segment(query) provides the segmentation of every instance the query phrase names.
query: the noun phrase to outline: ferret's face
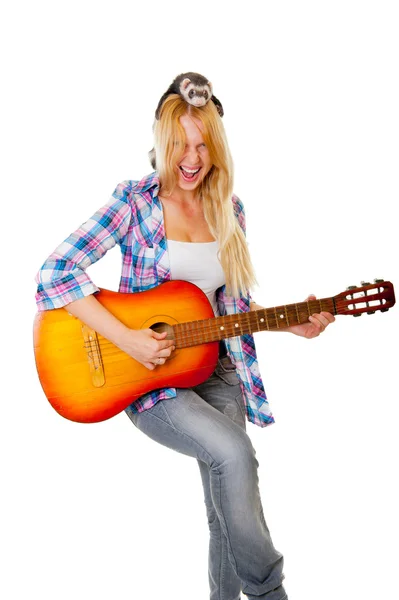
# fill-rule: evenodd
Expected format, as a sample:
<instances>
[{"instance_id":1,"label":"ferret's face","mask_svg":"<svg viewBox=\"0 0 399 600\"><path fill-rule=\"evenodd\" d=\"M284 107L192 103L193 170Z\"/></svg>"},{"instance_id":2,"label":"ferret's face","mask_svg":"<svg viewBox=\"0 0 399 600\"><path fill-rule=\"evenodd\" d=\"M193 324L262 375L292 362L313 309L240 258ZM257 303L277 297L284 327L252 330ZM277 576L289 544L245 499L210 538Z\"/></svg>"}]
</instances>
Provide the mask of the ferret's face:
<instances>
[{"instance_id":1,"label":"ferret's face","mask_svg":"<svg viewBox=\"0 0 399 600\"><path fill-rule=\"evenodd\" d=\"M190 82L187 86L180 90L184 98L188 103L192 104L197 107L204 106L212 95L212 92L209 85L195 85Z\"/></svg>"},{"instance_id":2,"label":"ferret's face","mask_svg":"<svg viewBox=\"0 0 399 600\"><path fill-rule=\"evenodd\" d=\"M186 137L186 145L182 156L177 166L178 174L178 187L186 191L191 191L197 188L197 187L205 177L212 167L212 163L210 159L209 152L205 144L201 131L202 127L202 123L197 119L185 115L180 118L180 122L185 131Z\"/></svg>"}]
</instances>

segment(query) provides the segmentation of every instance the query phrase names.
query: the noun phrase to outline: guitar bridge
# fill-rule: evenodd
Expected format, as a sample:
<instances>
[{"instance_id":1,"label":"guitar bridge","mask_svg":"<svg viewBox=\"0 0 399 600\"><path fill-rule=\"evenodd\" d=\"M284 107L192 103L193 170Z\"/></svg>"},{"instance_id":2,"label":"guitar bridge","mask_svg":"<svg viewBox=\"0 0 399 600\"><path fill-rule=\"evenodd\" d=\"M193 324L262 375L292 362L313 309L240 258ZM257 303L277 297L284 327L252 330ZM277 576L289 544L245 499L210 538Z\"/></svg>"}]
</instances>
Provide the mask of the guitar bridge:
<instances>
[{"instance_id":1,"label":"guitar bridge","mask_svg":"<svg viewBox=\"0 0 399 600\"><path fill-rule=\"evenodd\" d=\"M100 347L98 340L97 333L86 325L82 325L82 332L84 340L84 345L87 355L91 377L92 383L95 387L102 387L105 383L105 377Z\"/></svg>"}]
</instances>

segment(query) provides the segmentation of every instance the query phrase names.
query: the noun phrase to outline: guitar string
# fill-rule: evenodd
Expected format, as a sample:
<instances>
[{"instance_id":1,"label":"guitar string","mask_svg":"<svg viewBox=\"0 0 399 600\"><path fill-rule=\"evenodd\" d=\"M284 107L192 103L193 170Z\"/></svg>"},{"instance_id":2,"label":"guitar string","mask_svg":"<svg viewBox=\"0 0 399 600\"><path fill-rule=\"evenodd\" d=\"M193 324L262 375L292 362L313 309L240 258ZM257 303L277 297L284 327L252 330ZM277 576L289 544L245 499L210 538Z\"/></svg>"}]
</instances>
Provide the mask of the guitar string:
<instances>
[{"instance_id":1,"label":"guitar string","mask_svg":"<svg viewBox=\"0 0 399 600\"><path fill-rule=\"evenodd\" d=\"M173 326L177 334L176 339L180 342L179 347L187 347L204 343L217 341L229 337L235 337L238 332L230 328L234 325L237 319L237 314L223 316L202 320L179 323ZM313 300L292 305L284 305L271 308L260 309L239 314L241 320L246 317L250 329L247 333L269 329L278 330L279 328L275 313L286 315L293 325L298 324L297 315L299 311L306 316L302 309L306 310L309 304L310 315L320 310L332 311L332 298ZM106 356L114 355L122 351L116 345L103 338L99 340L101 352ZM347 304L357 304L372 300L371 296L353 300L336 301L338 315L341 308L346 310ZM263 327L259 327L258 317L264 312L267 320ZM221 336L220 325L213 322L217 319L222 319L222 326L226 328ZM287 325L285 316L281 321L284 329ZM379 310L380 305L369 307L373 310ZM239 335L245 335L240 327ZM209 335L212 339L206 339ZM108 353L109 349L115 349Z\"/></svg>"},{"instance_id":2,"label":"guitar string","mask_svg":"<svg viewBox=\"0 0 399 600\"><path fill-rule=\"evenodd\" d=\"M216 325L213 318L207 320L191 321L177 324L173 326L177 334L177 338L182 338L182 341L187 343L194 342L194 344L204 343L219 340L221 331L220 325ZM288 315L288 320L295 321L294 324L298 324L296 308L290 308L294 305L289 305L286 307L278 307L266 309L260 309L257 311L249 311L245 313L240 313L241 321L245 315L247 322L240 329L248 325L250 329L261 330L267 330L267 322L261 329L259 326L259 319L260 313L266 313L264 317L268 317L269 323L269 328L278 329L279 322L276 318L275 312L286 315ZM237 319L237 314L233 314L222 317L217 317L222 320L225 330L234 326ZM108 348L114 348L117 346L104 338L99 339L102 352ZM312 315L316 309L320 309L320 301L309 301L309 307ZM238 332L232 329L230 334L223 337L232 337ZM298 310L301 308L307 307L307 303L299 303ZM213 337L217 336L217 339L204 340L204 337ZM330 306L325 306L326 311L332 308ZM287 308L287 310L276 310L280 308ZM239 335L245 335L240 331ZM283 327L288 326L285 322ZM302 312L305 317L307 315Z\"/></svg>"},{"instance_id":3,"label":"guitar string","mask_svg":"<svg viewBox=\"0 0 399 600\"><path fill-rule=\"evenodd\" d=\"M177 324L173 326L177 333L177 337L181 337L195 341L209 335L213 336L220 333L220 324L216 325L213 318L207 320L191 321ZM264 329L267 329L267 322L263 327L259 327L259 316L254 315L254 311L250 311L246 313L240 313L241 319L244 314L249 322L240 327L240 335L245 335L241 332L244 326L248 324L251 330L255 327L256 331ZM226 328L232 327L237 322L237 315L227 315L221 318L222 326ZM276 311L288 315L288 320L294 321L294 324L298 324L296 308L288 311ZM269 322L269 327L278 328L274 308L273 313L269 312L267 315ZM331 309L331 306L324 306L326 310ZM231 328L231 334L237 333ZM107 343L104 337L103 347ZM259 310L258 313L263 313L265 310ZM107 342L112 346L115 346L111 342ZM232 337L230 334L224 337ZM318 306L311 308L320 308ZM271 309L266 310L271 311Z\"/></svg>"},{"instance_id":4,"label":"guitar string","mask_svg":"<svg viewBox=\"0 0 399 600\"><path fill-rule=\"evenodd\" d=\"M225 330L223 336L218 335L221 331L218 329L210 330L206 331L208 339L204 338L203 332L195 328L183 333L179 332L175 339L178 349L188 348L207 343L214 343L222 339L245 335L245 333L238 333L235 331L229 331ZM106 358L118 356L129 355L104 338L99 339L99 350L101 357ZM255 329L254 332L259 331L267 331L267 326L263 329ZM274 326L269 329L277 332L278 327Z\"/></svg>"},{"instance_id":5,"label":"guitar string","mask_svg":"<svg viewBox=\"0 0 399 600\"><path fill-rule=\"evenodd\" d=\"M284 314L288 317L287 321L295 321L291 324L298 324L297 314L305 312L304 316L306 317L306 312L310 315L323 310L329 311L333 311L333 298L324 298L287 305L283 305L269 308L265 308L238 314L241 321L244 315L249 316L249 323L251 330L254 325L256 327L255 331L267 329L267 322L265 328L259 328L258 319L262 312L267 321L270 319L269 327L275 329L279 329L276 313ZM185 336L194 340L204 334L211 334L212 336L218 332L220 325L215 323L216 319L228 320L226 324L222 322L222 326L229 326L231 321L235 322L237 318L237 314L221 316L210 318L210 319L191 321L175 324L176 330L186 327L189 331L183 332ZM354 299L336 299L337 314L340 314L341 309L347 309L347 305L369 302L373 301L374 296L369 295ZM103 338L101 341L102 347L108 346L113 347L116 345ZM369 307L373 310L379 310L380 305Z\"/></svg>"}]
</instances>

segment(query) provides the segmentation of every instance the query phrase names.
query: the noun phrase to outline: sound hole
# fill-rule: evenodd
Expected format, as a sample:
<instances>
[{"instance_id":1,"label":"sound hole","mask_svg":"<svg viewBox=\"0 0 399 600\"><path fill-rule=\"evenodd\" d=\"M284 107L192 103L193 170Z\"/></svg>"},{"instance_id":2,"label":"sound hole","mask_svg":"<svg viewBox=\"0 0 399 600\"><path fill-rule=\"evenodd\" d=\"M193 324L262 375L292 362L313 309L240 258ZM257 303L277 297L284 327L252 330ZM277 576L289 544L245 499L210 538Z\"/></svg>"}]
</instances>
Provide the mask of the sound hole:
<instances>
[{"instance_id":1,"label":"sound hole","mask_svg":"<svg viewBox=\"0 0 399 600\"><path fill-rule=\"evenodd\" d=\"M158 333L162 333L166 330L168 332L166 338L167 339L174 339L173 332L173 327L167 323L162 322L158 322L151 325L150 328L151 329ZM172 359L176 357L178 353L177 349L175 352L174 350L168 359L167 357L167 361Z\"/></svg>"},{"instance_id":2,"label":"sound hole","mask_svg":"<svg viewBox=\"0 0 399 600\"><path fill-rule=\"evenodd\" d=\"M151 329L158 333L162 333L166 330L168 332L166 338L167 339L173 339L173 327L167 323L162 322L158 322L151 325L150 328Z\"/></svg>"}]
</instances>

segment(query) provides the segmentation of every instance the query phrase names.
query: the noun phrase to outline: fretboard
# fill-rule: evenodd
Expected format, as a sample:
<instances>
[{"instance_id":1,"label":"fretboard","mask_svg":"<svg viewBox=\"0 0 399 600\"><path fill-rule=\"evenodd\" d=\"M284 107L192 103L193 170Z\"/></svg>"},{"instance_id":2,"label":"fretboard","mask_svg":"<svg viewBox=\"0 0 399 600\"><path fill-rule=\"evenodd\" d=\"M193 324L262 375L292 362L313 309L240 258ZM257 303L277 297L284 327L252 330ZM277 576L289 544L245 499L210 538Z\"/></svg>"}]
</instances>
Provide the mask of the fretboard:
<instances>
[{"instance_id":1,"label":"fretboard","mask_svg":"<svg viewBox=\"0 0 399 600\"><path fill-rule=\"evenodd\" d=\"M173 326L175 343L177 348L188 347L221 340L227 338L263 331L273 331L286 328L290 326L307 322L312 314L324 311L337 314L334 298L317 299L300 303L280 306L207 319L180 323Z\"/></svg>"}]
</instances>

